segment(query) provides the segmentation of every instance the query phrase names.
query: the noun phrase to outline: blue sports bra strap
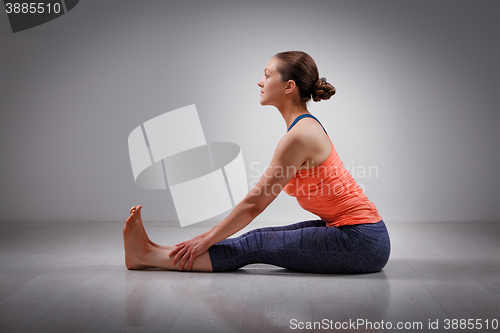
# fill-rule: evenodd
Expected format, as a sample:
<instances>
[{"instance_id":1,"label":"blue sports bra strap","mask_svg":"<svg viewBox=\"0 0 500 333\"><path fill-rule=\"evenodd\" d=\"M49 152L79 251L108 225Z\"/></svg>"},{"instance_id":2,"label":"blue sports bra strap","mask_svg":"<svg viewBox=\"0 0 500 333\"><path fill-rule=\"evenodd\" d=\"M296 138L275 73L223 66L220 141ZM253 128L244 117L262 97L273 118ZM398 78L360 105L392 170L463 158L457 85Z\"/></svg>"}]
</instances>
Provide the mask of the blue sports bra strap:
<instances>
[{"instance_id":1,"label":"blue sports bra strap","mask_svg":"<svg viewBox=\"0 0 500 333\"><path fill-rule=\"evenodd\" d=\"M305 117L311 117L318 121L323 128L326 134L328 135L328 134L322 124L321 124L317 118L310 114L303 114L299 116L292 122L292 123L288 129L287 132L301 119Z\"/></svg>"}]
</instances>

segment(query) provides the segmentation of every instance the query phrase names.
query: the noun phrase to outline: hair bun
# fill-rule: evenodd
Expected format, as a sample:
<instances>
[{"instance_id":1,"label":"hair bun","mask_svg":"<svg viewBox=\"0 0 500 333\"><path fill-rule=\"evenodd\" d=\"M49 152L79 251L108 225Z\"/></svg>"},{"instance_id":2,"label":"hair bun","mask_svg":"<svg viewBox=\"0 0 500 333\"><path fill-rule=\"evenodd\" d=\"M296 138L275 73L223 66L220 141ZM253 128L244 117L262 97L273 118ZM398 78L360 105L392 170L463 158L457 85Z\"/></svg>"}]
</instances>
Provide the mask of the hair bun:
<instances>
[{"instance_id":1,"label":"hair bun","mask_svg":"<svg viewBox=\"0 0 500 333\"><path fill-rule=\"evenodd\" d=\"M324 77L320 77L313 86L312 91L312 95L313 101L318 102L321 100L327 100L329 99L335 94L336 90L330 83L328 83L326 78Z\"/></svg>"}]
</instances>

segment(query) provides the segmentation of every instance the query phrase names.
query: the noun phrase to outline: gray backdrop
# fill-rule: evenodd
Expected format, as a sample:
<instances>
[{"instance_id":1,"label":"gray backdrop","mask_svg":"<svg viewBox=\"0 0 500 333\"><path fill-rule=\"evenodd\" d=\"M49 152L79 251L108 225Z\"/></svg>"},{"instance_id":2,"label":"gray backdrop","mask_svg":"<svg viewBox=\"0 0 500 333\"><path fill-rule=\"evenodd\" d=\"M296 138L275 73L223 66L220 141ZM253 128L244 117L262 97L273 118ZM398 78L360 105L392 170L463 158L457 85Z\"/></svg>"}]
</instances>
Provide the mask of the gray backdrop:
<instances>
[{"instance_id":1,"label":"gray backdrop","mask_svg":"<svg viewBox=\"0 0 500 333\"><path fill-rule=\"evenodd\" d=\"M131 205L143 204L145 219L153 221L178 221L169 191L140 189L134 182L128 152L127 139L130 132L142 123L165 112L196 103L207 141L227 141L237 143L242 149L250 188L269 163L277 143L286 131L286 125L276 108L259 104L260 89L257 85L269 60L275 53L288 50L303 50L315 59L321 76L325 76L338 90L329 101L310 102L309 109L325 126L341 158L386 221L451 221L500 220L499 57L499 1L307 1L302 2L212 1L82 1L66 15L42 25L16 34L11 32L5 11L1 11L1 189L0 212L2 221L106 221L126 219ZM294 198L283 193L256 219L277 225L315 218L312 214L302 210ZM227 212L206 222L216 222L227 216Z\"/></svg>"}]
</instances>

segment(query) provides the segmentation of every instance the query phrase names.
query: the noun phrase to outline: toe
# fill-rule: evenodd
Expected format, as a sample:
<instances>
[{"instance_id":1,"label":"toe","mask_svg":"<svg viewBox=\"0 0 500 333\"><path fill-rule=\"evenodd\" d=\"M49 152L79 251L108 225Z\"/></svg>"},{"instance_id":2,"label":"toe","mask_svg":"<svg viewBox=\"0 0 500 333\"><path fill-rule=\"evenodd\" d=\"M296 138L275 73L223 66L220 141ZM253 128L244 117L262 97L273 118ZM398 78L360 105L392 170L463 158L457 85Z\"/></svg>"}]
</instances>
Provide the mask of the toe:
<instances>
[{"instance_id":1,"label":"toe","mask_svg":"<svg viewBox=\"0 0 500 333\"><path fill-rule=\"evenodd\" d=\"M136 208L135 206L130 209L130 213L131 215L133 211L137 209Z\"/></svg>"}]
</instances>

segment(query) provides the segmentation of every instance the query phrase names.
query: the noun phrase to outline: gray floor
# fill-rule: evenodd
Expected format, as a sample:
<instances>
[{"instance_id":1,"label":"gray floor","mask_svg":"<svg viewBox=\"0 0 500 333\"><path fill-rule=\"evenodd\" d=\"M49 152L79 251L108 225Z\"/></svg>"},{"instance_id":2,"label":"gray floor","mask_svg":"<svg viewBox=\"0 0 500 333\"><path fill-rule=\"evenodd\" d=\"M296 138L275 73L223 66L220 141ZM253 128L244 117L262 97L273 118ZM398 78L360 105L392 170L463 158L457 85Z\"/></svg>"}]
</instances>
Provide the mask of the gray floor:
<instances>
[{"instance_id":1,"label":"gray floor","mask_svg":"<svg viewBox=\"0 0 500 333\"><path fill-rule=\"evenodd\" d=\"M2 222L1 226L0 291L0 332L252 332L432 332L500 332L490 327L498 324L500 293L500 223L486 222L386 223L391 237L392 251L389 263L381 272L363 275L332 275L296 273L272 265L254 264L233 272L219 273L186 273L155 270L143 271L129 271L125 268L121 229L123 222L17 223ZM208 229L197 225L183 228L168 223L145 223L147 231L153 240L166 245L171 245L195 236ZM446 319L474 320L475 329L446 329ZM409 325L422 324L422 329L395 329L398 323ZM316 329L298 329L299 322L305 325L317 323ZM437 322L438 330L429 329L429 322ZM344 329L335 329L335 323L344 325ZM390 321L394 329L385 329Z\"/></svg>"}]
</instances>

